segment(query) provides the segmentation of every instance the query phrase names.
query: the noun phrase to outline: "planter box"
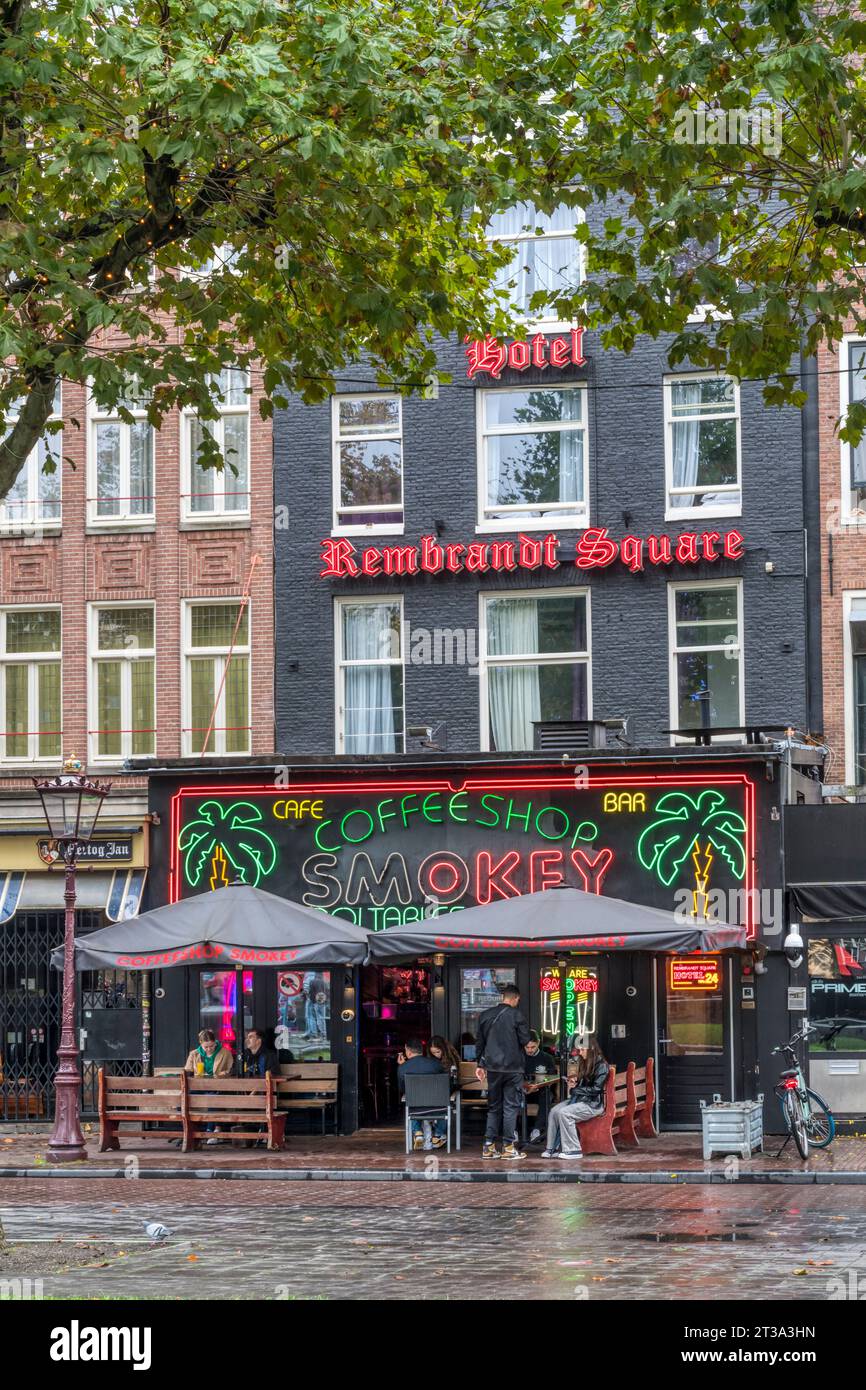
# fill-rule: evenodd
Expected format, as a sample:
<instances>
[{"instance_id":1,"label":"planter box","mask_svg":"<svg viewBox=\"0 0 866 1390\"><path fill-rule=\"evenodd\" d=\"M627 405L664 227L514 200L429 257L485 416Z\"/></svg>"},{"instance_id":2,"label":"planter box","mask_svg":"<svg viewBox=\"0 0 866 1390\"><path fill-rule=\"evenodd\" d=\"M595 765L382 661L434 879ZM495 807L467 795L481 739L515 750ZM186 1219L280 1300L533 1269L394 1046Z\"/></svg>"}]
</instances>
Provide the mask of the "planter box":
<instances>
[{"instance_id":1,"label":"planter box","mask_svg":"<svg viewBox=\"0 0 866 1390\"><path fill-rule=\"evenodd\" d=\"M715 1154L729 1155L736 1154L747 1160L754 1151L763 1151L762 1105L761 1101L719 1102L709 1105L701 1101L703 1140L703 1158L710 1159Z\"/></svg>"}]
</instances>

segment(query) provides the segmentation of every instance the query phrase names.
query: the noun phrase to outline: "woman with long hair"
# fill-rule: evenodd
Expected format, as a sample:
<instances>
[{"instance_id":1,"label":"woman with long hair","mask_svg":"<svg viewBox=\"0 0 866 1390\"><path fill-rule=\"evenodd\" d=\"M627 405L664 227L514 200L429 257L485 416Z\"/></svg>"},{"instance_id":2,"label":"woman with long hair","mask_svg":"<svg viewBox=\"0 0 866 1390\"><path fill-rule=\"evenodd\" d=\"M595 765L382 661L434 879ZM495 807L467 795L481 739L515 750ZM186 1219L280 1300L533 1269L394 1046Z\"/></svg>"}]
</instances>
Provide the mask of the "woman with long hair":
<instances>
[{"instance_id":1,"label":"woman with long hair","mask_svg":"<svg viewBox=\"0 0 866 1390\"><path fill-rule=\"evenodd\" d=\"M435 1035L430 1038L428 1049L429 1055L439 1061L442 1067L453 1075L459 1075L460 1056L455 1047L441 1035Z\"/></svg>"},{"instance_id":2,"label":"woman with long hair","mask_svg":"<svg viewBox=\"0 0 866 1390\"><path fill-rule=\"evenodd\" d=\"M610 1068L594 1036L583 1036L577 1039L576 1059L568 1068L567 1084L569 1093L567 1099L552 1107L548 1121L547 1146L541 1157L548 1158L558 1157L566 1160L579 1158L583 1155L576 1125L603 1113L605 1106L605 1091ZM562 1147L557 1148L558 1139Z\"/></svg>"}]
</instances>

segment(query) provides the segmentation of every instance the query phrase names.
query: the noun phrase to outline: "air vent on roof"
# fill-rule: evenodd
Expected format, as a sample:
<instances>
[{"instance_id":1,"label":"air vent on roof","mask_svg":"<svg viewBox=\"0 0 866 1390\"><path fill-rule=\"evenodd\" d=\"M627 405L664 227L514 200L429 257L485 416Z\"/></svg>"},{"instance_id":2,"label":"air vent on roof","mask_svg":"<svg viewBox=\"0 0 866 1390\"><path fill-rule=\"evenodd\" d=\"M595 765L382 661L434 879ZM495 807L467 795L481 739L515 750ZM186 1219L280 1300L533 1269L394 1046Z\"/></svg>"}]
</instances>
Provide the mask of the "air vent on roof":
<instances>
[{"instance_id":1,"label":"air vent on roof","mask_svg":"<svg viewBox=\"0 0 866 1390\"><path fill-rule=\"evenodd\" d=\"M618 719L609 721L593 720L578 721L564 720L534 721L533 725L534 733L534 750L555 753L569 753L607 748L611 740L610 736L624 733L625 720Z\"/></svg>"}]
</instances>

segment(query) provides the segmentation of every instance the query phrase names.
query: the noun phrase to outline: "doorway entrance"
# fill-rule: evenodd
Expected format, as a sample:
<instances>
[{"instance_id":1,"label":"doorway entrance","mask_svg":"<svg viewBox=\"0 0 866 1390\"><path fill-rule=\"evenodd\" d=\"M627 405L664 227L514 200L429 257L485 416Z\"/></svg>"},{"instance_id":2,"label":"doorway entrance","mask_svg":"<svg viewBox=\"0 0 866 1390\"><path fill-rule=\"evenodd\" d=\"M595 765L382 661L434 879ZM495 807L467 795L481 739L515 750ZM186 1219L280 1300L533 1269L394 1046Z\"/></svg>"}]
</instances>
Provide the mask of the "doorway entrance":
<instances>
[{"instance_id":1,"label":"doorway entrance","mask_svg":"<svg viewBox=\"0 0 866 1390\"><path fill-rule=\"evenodd\" d=\"M731 1100L729 1059L731 1042L728 1021L727 967L723 956L659 957L656 964L657 974L659 1067L658 1084L660 1123L666 1129L701 1129L700 1100L711 1103L714 1095L720 1095L723 1100Z\"/></svg>"},{"instance_id":2,"label":"doorway entrance","mask_svg":"<svg viewBox=\"0 0 866 1390\"><path fill-rule=\"evenodd\" d=\"M397 1060L407 1040L416 1038L426 1045L431 1035L431 980L429 967L414 964L400 967L364 966L361 971L360 1050L360 1098L361 1120L363 1125L396 1124L402 1119L397 1080Z\"/></svg>"}]
</instances>

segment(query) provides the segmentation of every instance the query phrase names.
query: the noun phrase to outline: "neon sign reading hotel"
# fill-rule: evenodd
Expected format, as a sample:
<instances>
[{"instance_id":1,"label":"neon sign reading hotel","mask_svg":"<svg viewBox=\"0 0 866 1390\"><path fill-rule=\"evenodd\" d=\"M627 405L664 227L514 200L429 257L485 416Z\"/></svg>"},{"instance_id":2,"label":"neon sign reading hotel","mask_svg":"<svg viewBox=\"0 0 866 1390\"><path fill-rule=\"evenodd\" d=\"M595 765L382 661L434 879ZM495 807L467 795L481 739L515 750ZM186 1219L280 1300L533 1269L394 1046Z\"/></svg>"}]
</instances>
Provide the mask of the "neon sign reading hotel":
<instances>
[{"instance_id":1,"label":"neon sign reading hotel","mask_svg":"<svg viewBox=\"0 0 866 1390\"><path fill-rule=\"evenodd\" d=\"M418 545L368 546L359 551L348 538L329 538L321 540L322 578L371 577L470 572L483 573L560 568L560 537L551 532L539 538L520 533L515 540L440 544L433 535L422 536ZM618 540L611 538L607 527L595 527L584 530L574 544L573 565L584 571L608 567L618 560L633 574L642 571L646 566L687 565L724 560L741 560L744 556L744 538L738 530L683 533L676 537L650 535L645 538L630 535Z\"/></svg>"}]
</instances>

